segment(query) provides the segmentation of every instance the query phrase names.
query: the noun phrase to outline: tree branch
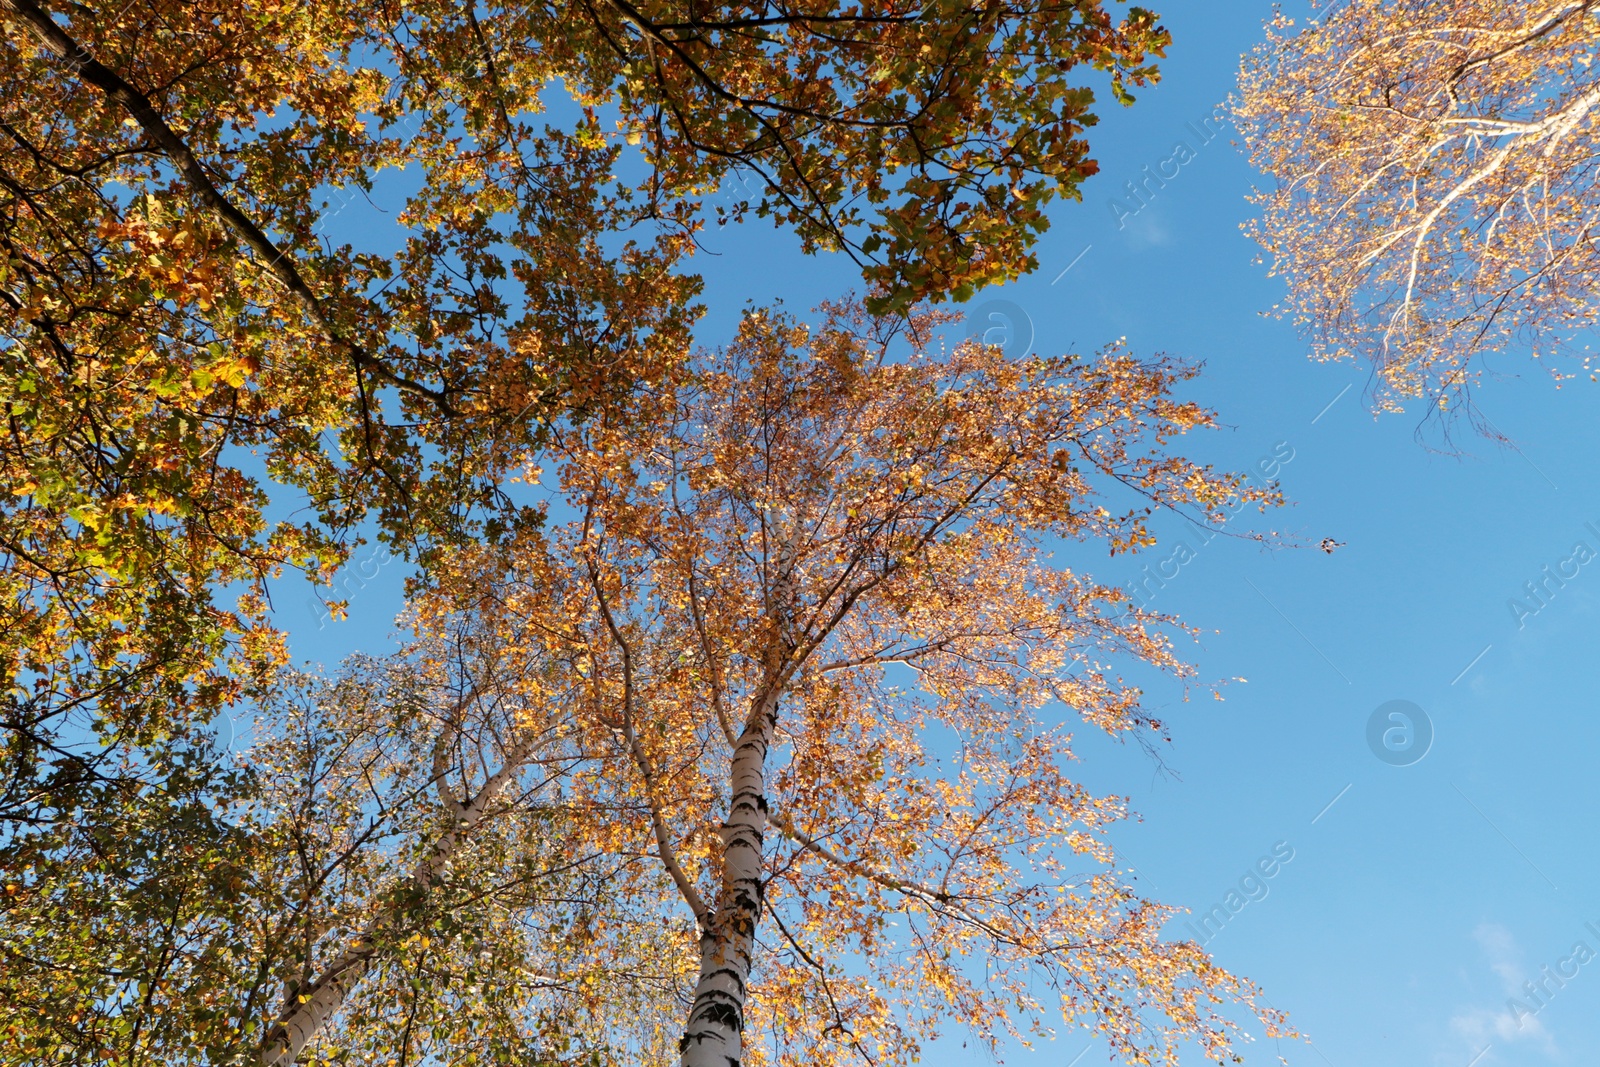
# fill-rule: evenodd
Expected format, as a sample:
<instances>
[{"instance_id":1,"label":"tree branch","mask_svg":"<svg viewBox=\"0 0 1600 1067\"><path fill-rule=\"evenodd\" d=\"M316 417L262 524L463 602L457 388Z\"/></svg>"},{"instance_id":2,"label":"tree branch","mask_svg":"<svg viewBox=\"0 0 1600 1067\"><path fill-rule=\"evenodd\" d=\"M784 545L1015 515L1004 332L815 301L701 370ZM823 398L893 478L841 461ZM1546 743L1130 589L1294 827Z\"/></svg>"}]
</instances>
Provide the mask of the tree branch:
<instances>
[{"instance_id":1,"label":"tree branch","mask_svg":"<svg viewBox=\"0 0 1600 1067\"><path fill-rule=\"evenodd\" d=\"M285 251L281 251L253 220L219 191L187 144L162 117L147 96L97 60L33 0L0 0L1 4L24 22L44 49L66 62L83 83L99 90L111 101L125 109L170 160L193 192L261 260L267 269L301 302L316 325L338 346L344 348L358 372L367 371L393 386L429 399L446 417L457 414L450 402L448 389L436 390L396 373L348 335L332 319Z\"/></svg>"},{"instance_id":2,"label":"tree branch","mask_svg":"<svg viewBox=\"0 0 1600 1067\"><path fill-rule=\"evenodd\" d=\"M623 636L606 599L592 556L589 562L589 578L607 628L621 653L624 685L622 728L626 745L643 778L646 797L659 857L702 929L709 928L711 913L676 857L661 809L658 793L658 779L635 729L633 709L634 701L634 686L631 649Z\"/></svg>"}]
</instances>

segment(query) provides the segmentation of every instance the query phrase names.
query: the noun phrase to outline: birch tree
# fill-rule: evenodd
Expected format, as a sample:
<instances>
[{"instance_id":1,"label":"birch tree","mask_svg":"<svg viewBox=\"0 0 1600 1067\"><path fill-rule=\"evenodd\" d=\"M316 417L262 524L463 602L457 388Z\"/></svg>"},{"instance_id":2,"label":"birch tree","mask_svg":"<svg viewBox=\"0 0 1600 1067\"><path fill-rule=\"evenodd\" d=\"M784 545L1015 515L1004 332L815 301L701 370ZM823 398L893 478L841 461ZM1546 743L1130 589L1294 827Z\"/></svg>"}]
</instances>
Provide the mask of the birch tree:
<instances>
[{"instance_id":1,"label":"birch tree","mask_svg":"<svg viewBox=\"0 0 1600 1067\"><path fill-rule=\"evenodd\" d=\"M570 721L544 717L562 708L562 692L536 690L525 674L513 691L497 683L492 641L461 619L447 639L418 641L388 660L358 658L330 678L284 671L256 709L257 744L244 745L222 781L193 781L214 765L202 760L165 777L166 790L128 787L96 800L96 818L41 847L26 837L3 857L7 935L0 942L0 1063L118 1064L455 1063L621 1064L661 1056L671 1042L648 1026L669 1012L683 975L666 947L677 933L660 924L607 923L608 885L639 859L585 849L562 785L576 759ZM66 901L50 893L52 865L75 865L80 895ZM118 848L107 847L107 829L130 835Z\"/></svg>"},{"instance_id":2,"label":"birch tree","mask_svg":"<svg viewBox=\"0 0 1600 1067\"><path fill-rule=\"evenodd\" d=\"M1171 437L1211 424L1206 411L1168 396L1189 369L1112 348L1096 357L1006 359L998 350L968 343L940 353L927 340L938 319L920 315L907 334L846 304L813 330L779 315L750 312L732 345L661 388L636 419L601 419L558 438L559 469L526 474L552 501L549 533L455 553L417 609L425 633L430 611L470 612L488 628L527 637L507 644L506 675L517 676L514 650L560 669L574 696L567 707L591 764L571 779L575 810L636 814L597 822L601 853L652 856L693 926L679 947L695 978L685 986L678 1059L682 1066L913 1062L921 1043L949 1024L970 1028L982 1042L1046 1032L1053 1019L1097 1033L1126 1061L1174 1063L1184 1040L1220 1061L1234 1045L1237 1001L1274 1033L1281 1021L1192 942L1161 936L1170 909L1138 897L1112 867L1105 829L1126 812L1124 798L1096 796L1069 778L1073 724L1127 738L1161 731L1108 663L1119 656L1185 678L1160 621L1082 571L1087 557L1149 543L1145 520L1154 505L1216 519L1245 485L1165 451ZM656 882L641 896L618 888L618 916L659 907Z\"/></svg>"},{"instance_id":3,"label":"birch tree","mask_svg":"<svg viewBox=\"0 0 1600 1067\"><path fill-rule=\"evenodd\" d=\"M266 687L285 656L269 593L286 571L328 584L363 537L378 536L415 567L444 545L499 538L532 521L505 480L541 449L552 427L631 402L687 353L700 290L689 260L699 228L713 218L763 217L810 251L841 250L894 302L958 295L1031 269L1047 205L1095 170L1086 140L1097 91L1121 102L1150 81L1169 38L1150 13L1092 2L695 5L642 0L548 4L381 0L377 3L0 0L0 683L0 762L19 800L0 830L7 883L32 904L0 912L0 943L23 954L49 943L51 927L90 926L116 974L77 969L84 995L24 996L41 969L15 956L16 1024L66 1040L95 1015L93 989L168 967L151 930L175 921L174 901L228 903L207 880L150 864L145 847L217 858L244 846L212 817L238 797L210 742L210 723ZM732 204L717 191L737 176L755 193Z\"/></svg>"},{"instance_id":4,"label":"birch tree","mask_svg":"<svg viewBox=\"0 0 1600 1067\"><path fill-rule=\"evenodd\" d=\"M239 1011L241 1046L267 1067L299 1061L426 1062L442 1055L452 1062L623 1062L630 1028L585 1024L596 1001L618 1011L670 996L674 975L659 973L653 928L629 940L599 938L581 919L605 903L604 883L629 859L575 851L561 784L573 759L566 722L543 717L561 706L563 693L548 691L537 705L495 683L492 648L461 625L450 644L414 644L401 661L356 664L333 683L310 681L279 698L271 736L253 749L253 762L269 781L279 864L293 863L276 888L281 902L264 938L277 949L277 971Z\"/></svg>"},{"instance_id":5,"label":"birch tree","mask_svg":"<svg viewBox=\"0 0 1600 1067\"><path fill-rule=\"evenodd\" d=\"M972 342L945 353L929 343L940 316L888 321L842 304L812 330L776 314L750 313L728 350L695 358L628 416L618 410L552 440L558 470L526 469L523 501L543 501L546 519L499 544L464 545L444 555L408 611L416 635L393 660L357 660L329 680L283 673L265 693L234 791L215 788L198 802L225 831L151 841L140 869L105 867L103 896L73 908L87 921L62 935L60 903L25 873L9 891L0 1028L24 1057L143 1063L561 1063L911 1063L925 1041L954 1026L988 1044L1084 1026L1126 1061L1173 1063L1189 1041L1220 1061L1237 1046L1239 1018L1279 1033L1282 1020L1193 943L1162 933L1172 909L1138 897L1115 868L1105 834L1128 800L1094 794L1069 777L1075 728L1153 744L1163 731L1113 669L1118 659L1193 680L1172 650L1167 623L1084 573L1085 555L1146 545L1149 508L1165 505L1213 520L1267 496L1168 451L1168 440L1210 424L1210 414L1169 394L1192 370L1112 348L1095 358L1010 358ZM149 948L94 962L102 931L148 938ZM153 904L132 931L123 894Z\"/></svg>"},{"instance_id":6,"label":"birch tree","mask_svg":"<svg viewBox=\"0 0 1600 1067\"><path fill-rule=\"evenodd\" d=\"M1368 359L1377 371L1377 398L1390 407L1416 397L1442 408L1463 406L1492 351L1528 349L1557 380L1573 376L1573 364L1553 358L1580 348L1596 322L1597 222L1596 111L1600 91L1592 61L1600 32L1600 10L1587 0L1399 2L1353 0L1302 26L1282 14L1269 25L1267 41L1244 59L1236 118L1256 164L1274 183L1254 198L1261 216L1248 227L1289 285L1288 308L1312 338L1315 357Z\"/></svg>"}]
</instances>

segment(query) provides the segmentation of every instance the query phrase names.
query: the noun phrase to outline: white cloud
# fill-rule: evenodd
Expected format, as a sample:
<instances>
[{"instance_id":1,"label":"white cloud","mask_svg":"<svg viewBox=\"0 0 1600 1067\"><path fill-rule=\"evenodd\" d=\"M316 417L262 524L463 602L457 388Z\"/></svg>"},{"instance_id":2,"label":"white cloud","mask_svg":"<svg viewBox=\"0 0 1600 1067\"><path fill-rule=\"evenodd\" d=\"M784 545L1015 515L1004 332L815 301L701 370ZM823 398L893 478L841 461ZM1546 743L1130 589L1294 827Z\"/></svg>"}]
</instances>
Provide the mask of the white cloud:
<instances>
[{"instance_id":1,"label":"white cloud","mask_svg":"<svg viewBox=\"0 0 1600 1067\"><path fill-rule=\"evenodd\" d=\"M1129 243L1136 249L1165 245L1171 243L1171 234L1158 215L1157 205L1152 204L1142 210L1135 216L1127 220L1126 230L1128 234Z\"/></svg>"},{"instance_id":2,"label":"white cloud","mask_svg":"<svg viewBox=\"0 0 1600 1067\"><path fill-rule=\"evenodd\" d=\"M1521 1042L1536 1043L1547 1055L1557 1055L1555 1042L1540 1020L1529 1012L1537 1008L1537 1002L1530 1002L1523 989L1529 973L1523 963L1520 949L1511 933L1497 924L1483 923L1474 930L1474 934L1505 994L1506 1000L1498 1007L1472 1006L1457 1012L1450 1020L1451 1029L1470 1045L1469 1057L1476 1055L1487 1046L1501 1046ZM1480 1062L1486 1064L1492 1060L1492 1054Z\"/></svg>"},{"instance_id":3,"label":"white cloud","mask_svg":"<svg viewBox=\"0 0 1600 1067\"><path fill-rule=\"evenodd\" d=\"M1521 955L1514 938L1506 928L1493 923L1482 923L1474 930L1474 937L1489 957L1491 967L1507 990L1509 994L1520 988L1521 983L1526 980L1521 962Z\"/></svg>"}]
</instances>

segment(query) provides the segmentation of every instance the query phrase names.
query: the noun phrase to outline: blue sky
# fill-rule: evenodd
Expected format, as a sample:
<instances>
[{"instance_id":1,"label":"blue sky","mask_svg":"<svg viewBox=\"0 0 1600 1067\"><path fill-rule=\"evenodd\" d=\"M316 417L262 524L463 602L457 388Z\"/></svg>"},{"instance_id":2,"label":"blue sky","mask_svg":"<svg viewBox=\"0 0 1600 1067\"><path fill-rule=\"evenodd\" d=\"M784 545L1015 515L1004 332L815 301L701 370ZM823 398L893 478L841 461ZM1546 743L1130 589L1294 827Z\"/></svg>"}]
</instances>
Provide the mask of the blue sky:
<instances>
[{"instance_id":1,"label":"blue sky","mask_svg":"<svg viewBox=\"0 0 1600 1067\"><path fill-rule=\"evenodd\" d=\"M1112 837L1149 897L1207 912L1281 842L1294 853L1207 944L1221 964L1253 979L1313 1042L1252 1045L1244 1062L1367 1067L1522 1067L1591 1063L1600 1043L1600 960L1573 953L1578 942L1600 955L1600 859L1594 844L1600 729L1594 716L1600 657L1591 645L1600 613L1600 557L1535 605L1523 588L1573 560L1577 542L1600 554L1600 387L1578 381L1559 391L1525 359L1502 357L1479 402L1515 450L1461 434L1455 456L1431 451L1416 439L1417 414L1374 417L1364 403L1364 367L1311 363L1289 324L1263 315L1282 294L1239 231L1253 175L1229 130L1197 151L1138 214L1119 227L1111 199L1161 161L1231 91L1239 53L1259 39L1269 3L1175 1L1158 6L1175 39L1162 84L1127 111L1108 104L1091 139L1102 168L1079 203L1057 205L1036 276L974 300L1006 300L1027 317L1037 350L1088 351L1122 335L1137 352L1161 351L1206 365L1188 393L1217 409L1228 428L1198 443L1203 458L1241 470L1274 455L1289 507L1242 522L1344 547L1270 550L1222 537L1209 542L1160 591L1156 605L1208 631L1187 651L1204 678L1242 677L1219 702L1157 686L1149 698L1172 732L1167 775L1138 750L1079 732L1080 777L1094 789L1128 795L1140 816ZM706 340L722 340L745 301L781 298L796 312L858 285L848 262L800 257L792 240L757 223L709 234L695 265L708 278ZM297 655L333 664L348 650L382 643L399 603L402 564L379 565L368 562L369 582L350 597L350 621L326 626L292 593L279 601ZM1367 744L1369 718L1394 699L1420 707L1434 733L1427 755L1406 767L1380 761ZM1065 562L1123 582L1194 532L1164 518L1158 545L1133 562L1084 554ZM1072 1033L1007 1061L1058 1066L1106 1062L1103 1047ZM1572 976L1533 1001L1523 986L1563 967ZM942 1044L924 1063L967 1063L959 1041ZM1513 1020L1510 995L1538 1013ZM1513 613L1513 597L1538 611Z\"/></svg>"}]
</instances>

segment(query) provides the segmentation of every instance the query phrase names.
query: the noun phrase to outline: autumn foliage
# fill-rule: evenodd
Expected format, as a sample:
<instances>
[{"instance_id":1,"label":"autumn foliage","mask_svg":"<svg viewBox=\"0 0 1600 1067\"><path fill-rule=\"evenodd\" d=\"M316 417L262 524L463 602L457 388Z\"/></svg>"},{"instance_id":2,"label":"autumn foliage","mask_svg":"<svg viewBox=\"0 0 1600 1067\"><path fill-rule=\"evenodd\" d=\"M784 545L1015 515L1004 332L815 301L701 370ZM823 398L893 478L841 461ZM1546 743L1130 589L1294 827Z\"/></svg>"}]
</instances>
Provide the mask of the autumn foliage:
<instances>
[{"instance_id":1,"label":"autumn foliage","mask_svg":"<svg viewBox=\"0 0 1600 1067\"><path fill-rule=\"evenodd\" d=\"M908 336L847 306L812 330L779 315L748 314L735 344L662 388L632 419L598 419L553 441L554 470L534 476L554 494L549 528L504 548L461 550L419 607L423 632L447 633L468 615L538 722L556 698L573 719L571 804L596 814L594 852L650 859L614 887L613 919L645 926L664 906L695 923L677 949L697 978L680 1045L684 1064L910 1062L921 1042L948 1025L968 1026L982 1039L1037 1032L1053 1015L1090 1026L1133 1062L1175 1062L1177 1041L1194 1037L1217 1056L1230 1046L1227 1002L1252 995L1193 944L1160 938L1169 910L1140 899L1110 869L1104 828L1125 813L1121 798L1093 796L1066 776L1072 733L1051 711L1065 707L1087 727L1120 736L1151 728L1134 690L1107 672L1107 657L1131 657L1183 676L1154 616L1125 611L1125 595L1049 558L1142 544L1147 502L1215 517L1242 485L1163 451L1162 441L1210 422L1206 412L1166 396L1185 369L1112 349L1097 358L1007 360L998 350L970 344L944 354L925 347L931 320L916 318ZM1102 495L1112 485L1137 489L1141 506L1112 511Z\"/></svg>"},{"instance_id":2,"label":"autumn foliage","mask_svg":"<svg viewBox=\"0 0 1600 1067\"><path fill-rule=\"evenodd\" d=\"M932 343L939 315L883 320L844 304L810 327L776 313L748 313L731 347L684 362L638 405L561 429L512 491L542 519L498 543L461 544L441 553L407 615L415 636L390 660L357 659L328 680L281 671L253 709L257 742L223 769L192 762L168 769L167 819L148 811L152 791L104 785L80 801L96 816L85 835L16 855L31 872L8 891L3 1022L24 1055L124 1062L609 1063L904 1063L937 1033L967 1029L981 1042L1085 1026L1128 1062L1173 1064L1187 1041L1222 1059L1236 1046L1239 1006L1274 1034L1282 1020L1194 943L1162 935L1173 909L1140 898L1115 868L1105 832L1127 813L1126 798L1095 795L1069 777L1075 727L1145 741L1162 731L1112 665L1119 660L1190 679L1169 643L1169 624L1086 574L1085 560L1149 543L1145 520L1156 505L1214 521L1264 494L1168 451L1173 439L1212 424L1208 412L1169 395L1193 370L1112 347L1098 356L1014 359L970 341L949 352ZM66 908L51 890L63 881L87 888ZM90 945L133 945L99 966ZM106 828L134 836L108 851Z\"/></svg>"},{"instance_id":3,"label":"autumn foliage","mask_svg":"<svg viewBox=\"0 0 1600 1067\"><path fill-rule=\"evenodd\" d=\"M1014 361L978 344L939 350L933 304L1030 271L1047 204L1095 172L1085 139L1097 79L1120 101L1154 78L1168 35L1139 7L1116 20L1097 2L682 6L619 0L571 5L69 4L0 0L0 400L0 659L6 675L0 804L0 1060L83 1062L686 1063L907 1062L944 1025L969 1026L983 1041L1081 1023L1131 1062L1173 1062L1183 1041L1226 1055L1239 1001L1271 1030L1279 1020L1196 945L1160 936L1169 909L1138 898L1110 866L1104 831L1126 808L1068 778L1072 736L1056 710L1120 738L1159 730L1109 664L1119 655L1186 679L1159 620L1084 574L1082 556L1146 545L1153 507L1214 519L1251 492L1166 450L1211 416L1168 395L1190 370L1126 353ZM812 250L853 256L872 295L809 326L753 311L725 352L696 353L695 232L716 215L767 217ZM270 608L273 583L291 569L323 582L373 532L414 564L405 650L322 677L289 672ZM217 751L210 722L228 712L251 724L255 743L235 759ZM392 223L345 234L332 215L367 198L393 206ZM764 192L729 211L706 203L735 172Z\"/></svg>"},{"instance_id":4,"label":"autumn foliage","mask_svg":"<svg viewBox=\"0 0 1600 1067\"><path fill-rule=\"evenodd\" d=\"M1312 336L1316 356L1370 359L1378 373L1378 398L1389 406L1417 396L1441 406L1462 406L1482 370L1479 355L1530 345L1537 359L1552 357L1580 342L1597 322L1593 278L1600 267L1592 235L1600 205L1596 182L1597 81L1592 65L1600 24L1588 0L1505 3L1494 0L1355 0L1335 5L1321 21L1299 26L1283 15L1269 26L1269 39L1245 60L1236 117L1256 163L1275 183L1255 199L1263 214L1250 229L1289 284L1288 307ZM1557 361L1546 365L1558 378L1570 373Z\"/></svg>"},{"instance_id":5,"label":"autumn foliage","mask_svg":"<svg viewBox=\"0 0 1600 1067\"><path fill-rule=\"evenodd\" d=\"M752 209L795 231L809 247L849 249L890 303L962 293L1029 269L1045 203L1093 171L1081 133L1093 120L1081 66L1106 71L1114 94L1149 80L1167 35L1139 10L1119 25L1096 2L970 9L962 4L698 8L628 3L464 8L452 3L332 5L119 3L99 8L4 0L0 59L0 160L0 383L9 417L0 462L7 668L39 678L54 701L103 701L107 720L140 721L155 708L210 707L237 694L240 663L271 656L263 595L284 566L328 578L366 518L409 553L516 525L498 485L541 441L548 423L616 401L685 352L698 283L681 270L709 195L734 168L755 174L767 192ZM393 230L371 226L360 245L334 243L329 213L390 187L405 190ZM272 486L294 506L290 520L265 518Z\"/></svg>"},{"instance_id":6,"label":"autumn foliage","mask_svg":"<svg viewBox=\"0 0 1600 1067\"><path fill-rule=\"evenodd\" d=\"M361 536L378 536L416 565L449 545L506 539L537 518L505 490L557 428L627 404L687 358L699 284L686 265L717 190L735 172L764 194L724 215L765 215L806 245L854 255L887 306L956 295L1029 269L1046 202L1094 171L1084 138L1097 81L1119 99L1151 80L1168 36L1145 11L1114 19L1097 1L980 7L952 4L678 6L635 2L565 5L179 3L151 0L96 5L0 0L0 573L5 879L33 900L80 898L95 919L36 955L52 924L14 911L5 931L6 982L34 989L45 972L82 983L7 1004L8 1019L95 1047L93 1012L172 978L144 924L203 900L233 909L200 874L235 848L212 818L251 787L215 762L210 723L261 701L284 652L270 615L272 584L287 571L328 582ZM77 962L127 950L114 975L75 969ZM173 883L171 856L201 857Z\"/></svg>"}]
</instances>

